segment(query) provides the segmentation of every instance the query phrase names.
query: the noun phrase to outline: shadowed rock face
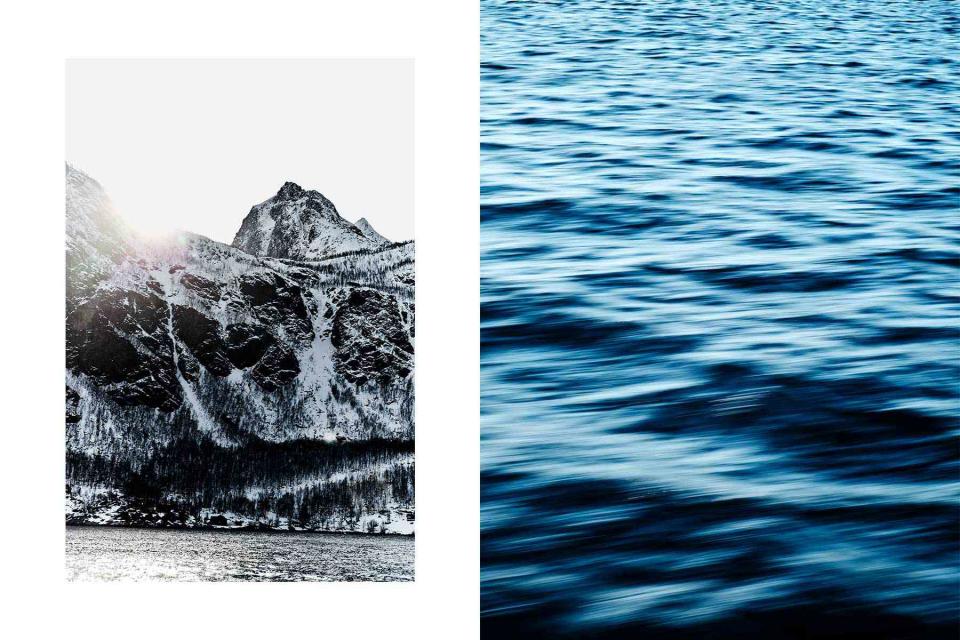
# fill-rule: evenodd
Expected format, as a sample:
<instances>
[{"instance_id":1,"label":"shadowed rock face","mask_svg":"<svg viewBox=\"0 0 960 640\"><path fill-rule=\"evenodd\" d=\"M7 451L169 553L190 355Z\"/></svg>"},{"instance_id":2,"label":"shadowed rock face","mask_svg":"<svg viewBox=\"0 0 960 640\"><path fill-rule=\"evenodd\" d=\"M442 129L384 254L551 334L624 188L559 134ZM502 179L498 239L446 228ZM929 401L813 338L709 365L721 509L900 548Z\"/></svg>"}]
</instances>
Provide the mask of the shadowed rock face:
<instances>
[{"instance_id":1,"label":"shadowed rock face","mask_svg":"<svg viewBox=\"0 0 960 640\"><path fill-rule=\"evenodd\" d=\"M251 311L265 324L235 323L226 326L193 307L169 303L157 296L147 282L147 292L113 290L100 293L76 308L67 319L67 365L69 369L87 375L120 404L150 406L170 411L180 406L182 391L176 377L176 370L189 382L198 382L202 368L218 377L226 377L234 368L251 370L252 378L264 391L273 392L295 380L300 371L299 361L290 345L280 343L266 326L280 326L295 339L312 340L313 334L307 310L298 287L271 273L258 273L240 280L240 289ZM171 325L176 343L176 366L170 330ZM189 288L200 278L191 278Z\"/></svg>"},{"instance_id":2,"label":"shadowed rock face","mask_svg":"<svg viewBox=\"0 0 960 640\"><path fill-rule=\"evenodd\" d=\"M143 405L171 411L181 404L181 391L176 375L173 358L173 345L168 332L166 302L157 296L134 291L111 290L98 293L74 309L67 317L67 367L88 376L120 405Z\"/></svg>"},{"instance_id":3,"label":"shadowed rock face","mask_svg":"<svg viewBox=\"0 0 960 640\"><path fill-rule=\"evenodd\" d=\"M291 336L304 341L308 341L313 338L313 330L300 288L296 285L287 281L275 273L269 272L256 272L239 278L239 288L245 300L251 307L255 316L267 326L282 325Z\"/></svg>"},{"instance_id":4,"label":"shadowed rock face","mask_svg":"<svg viewBox=\"0 0 960 640\"><path fill-rule=\"evenodd\" d=\"M185 287L200 296L214 302L219 300L221 296L221 287L212 281L197 275L186 273L180 279L180 283Z\"/></svg>"},{"instance_id":5,"label":"shadowed rock face","mask_svg":"<svg viewBox=\"0 0 960 640\"><path fill-rule=\"evenodd\" d=\"M234 366L240 369L246 369L257 363L264 355L269 347L276 341L271 334L261 327L248 324L233 324L226 327L227 339L227 354Z\"/></svg>"},{"instance_id":6,"label":"shadowed rock face","mask_svg":"<svg viewBox=\"0 0 960 640\"><path fill-rule=\"evenodd\" d=\"M291 350L283 345L275 344L269 347L259 363L252 369L251 373L254 380L260 387L267 391L274 391L294 380L300 372L299 362Z\"/></svg>"},{"instance_id":7,"label":"shadowed rock face","mask_svg":"<svg viewBox=\"0 0 960 640\"><path fill-rule=\"evenodd\" d=\"M361 386L370 381L384 382L408 376L413 367L413 348L406 333L398 304L395 298L372 289L352 289L336 313L333 322L332 343L336 349L335 360L337 372L351 382Z\"/></svg>"},{"instance_id":8,"label":"shadowed rock face","mask_svg":"<svg viewBox=\"0 0 960 640\"><path fill-rule=\"evenodd\" d=\"M173 323L177 339L189 348L192 354L208 371L218 376L225 376L229 374L233 367L228 357L226 345L221 334L221 326L217 321L207 317L192 307L173 305Z\"/></svg>"}]
</instances>

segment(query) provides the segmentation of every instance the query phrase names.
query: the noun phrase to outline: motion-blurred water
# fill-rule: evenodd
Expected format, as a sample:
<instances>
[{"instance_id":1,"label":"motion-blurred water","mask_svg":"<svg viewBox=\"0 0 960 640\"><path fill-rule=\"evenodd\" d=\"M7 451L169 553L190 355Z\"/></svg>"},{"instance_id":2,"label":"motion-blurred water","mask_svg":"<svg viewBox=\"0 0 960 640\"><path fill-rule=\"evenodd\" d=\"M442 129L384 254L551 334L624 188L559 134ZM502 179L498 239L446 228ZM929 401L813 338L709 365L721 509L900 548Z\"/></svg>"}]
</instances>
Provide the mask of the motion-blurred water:
<instances>
[{"instance_id":1,"label":"motion-blurred water","mask_svg":"<svg viewBox=\"0 0 960 640\"><path fill-rule=\"evenodd\" d=\"M960 316L960 107L960 5L951 1L517 2L481 0L482 402L482 616L488 637L612 633L724 638L956 636L960 603L958 500L958 320Z\"/></svg>"}]
</instances>

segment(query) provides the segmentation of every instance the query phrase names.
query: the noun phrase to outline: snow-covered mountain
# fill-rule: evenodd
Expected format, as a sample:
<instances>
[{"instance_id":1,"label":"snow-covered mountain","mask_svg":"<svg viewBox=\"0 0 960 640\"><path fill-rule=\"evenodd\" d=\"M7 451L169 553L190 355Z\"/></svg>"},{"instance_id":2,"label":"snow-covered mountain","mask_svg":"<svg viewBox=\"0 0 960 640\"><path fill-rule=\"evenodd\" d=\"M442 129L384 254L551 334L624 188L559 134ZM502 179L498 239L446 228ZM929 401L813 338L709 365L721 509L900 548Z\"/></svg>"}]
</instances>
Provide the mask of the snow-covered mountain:
<instances>
[{"instance_id":1,"label":"snow-covered mountain","mask_svg":"<svg viewBox=\"0 0 960 640\"><path fill-rule=\"evenodd\" d=\"M374 242L341 217L323 196L287 182L276 196L250 210L232 247L188 232L148 242L137 237L120 221L99 183L67 165L67 430L69 517L73 522L102 522L105 510L149 521L153 512L179 513L196 525L225 513L228 521L283 521L296 527L411 532L413 507L413 243L389 244Z\"/></svg>"},{"instance_id":2,"label":"snow-covered mountain","mask_svg":"<svg viewBox=\"0 0 960 640\"><path fill-rule=\"evenodd\" d=\"M334 204L317 191L308 191L291 182L286 182L275 196L253 207L243 221L231 245L253 255L300 260L314 260L349 251L374 249L381 245L381 241L368 237L356 226L339 215Z\"/></svg>"},{"instance_id":3,"label":"snow-covered mountain","mask_svg":"<svg viewBox=\"0 0 960 640\"><path fill-rule=\"evenodd\" d=\"M133 234L118 215L102 187L94 180L67 164L66 169L66 263L67 301L68 305L92 291L99 281L111 274L115 269L133 249L135 239Z\"/></svg>"},{"instance_id":4,"label":"snow-covered mountain","mask_svg":"<svg viewBox=\"0 0 960 640\"><path fill-rule=\"evenodd\" d=\"M356 221L355 225L361 232L366 237L380 245L387 244L391 241L376 231L366 218L361 218Z\"/></svg>"}]
</instances>

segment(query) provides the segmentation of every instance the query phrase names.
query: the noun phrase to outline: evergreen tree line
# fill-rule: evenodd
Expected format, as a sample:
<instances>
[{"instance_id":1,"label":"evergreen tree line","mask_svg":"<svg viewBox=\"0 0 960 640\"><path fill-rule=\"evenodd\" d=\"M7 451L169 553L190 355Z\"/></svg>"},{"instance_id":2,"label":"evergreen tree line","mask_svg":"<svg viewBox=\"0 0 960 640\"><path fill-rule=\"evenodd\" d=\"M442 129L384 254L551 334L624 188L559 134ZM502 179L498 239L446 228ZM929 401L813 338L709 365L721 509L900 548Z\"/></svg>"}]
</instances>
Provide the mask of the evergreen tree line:
<instances>
[{"instance_id":1,"label":"evergreen tree line","mask_svg":"<svg viewBox=\"0 0 960 640\"><path fill-rule=\"evenodd\" d=\"M341 479L291 491L261 493L253 498L238 492L229 492L213 500L210 506L215 512L229 512L257 519L271 517L288 519L307 527L320 529L357 530L362 515L383 512L392 504L404 505L412 508L414 501L414 474L412 466L404 464L396 464L381 473L372 473L347 479Z\"/></svg>"},{"instance_id":2,"label":"evergreen tree line","mask_svg":"<svg viewBox=\"0 0 960 640\"><path fill-rule=\"evenodd\" d=\"M143 463L137 464L128 457L116 454L100 455L68 450L66 460L67 485L112 486L126 497L157 505L175 495L186 509L222 507L228 503L238 512L261 511L264 505L248 504L250 492L260 492L266 496L268 510L278 511L279 501L285 493L305 494L305 490L290 492L287 487L311 483L334 474L350 474L347 479L326 483L316 498L308 500L308 504L331 504L344 506L344 495L351 495L351 502L361 503L378 494L396 496L400 501L412 496L412 469L406 464L396 464L398 457L413 454L413 441L379 440L337 443L309 440L299 440L277 443L254 438L245 446L233 448L220 446L207 439L178 441L158 449ZM376 464L387 469L378 474L362 472ZM304 496L293 495L294 504L300 506Z\"/></svg>"},{"instance_id":3,"label":"evergreen tree line","mask_svg":"<svg viewBox=\"0 0 960 640\"><path fill-rule=\"evenodd\" d=\"M328 255L319 260L311 261L302 261L286 258L279 258L278 261L288 264L299 266L305 264L311 265L346 257L367 255L368 256L386 252L393 249L413 244L414 240L409 240L398 242L391 242L375 249L357 249Z\"/></svg>"}]
</instances>

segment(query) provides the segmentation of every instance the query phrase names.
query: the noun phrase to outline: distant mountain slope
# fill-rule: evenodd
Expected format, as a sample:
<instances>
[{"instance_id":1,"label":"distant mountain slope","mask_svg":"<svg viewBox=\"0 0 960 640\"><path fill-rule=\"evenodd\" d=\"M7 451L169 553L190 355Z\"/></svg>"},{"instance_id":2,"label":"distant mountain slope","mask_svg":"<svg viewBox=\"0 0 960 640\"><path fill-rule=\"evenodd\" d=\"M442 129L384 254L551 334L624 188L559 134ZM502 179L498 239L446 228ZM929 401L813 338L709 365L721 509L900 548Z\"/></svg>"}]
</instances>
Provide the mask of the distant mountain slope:
<instances>
[{"instance_id":1,"label":"distant mountain slope","mask_svg":"<svg viewBox=\"0 0 960 640\"><path fill-rule=\"evenodd\" d=\"M117 214L110 200L97 182L82 172L66 164L66 260L67 302L68 308L80 298L94 289L99 281L111 274L119 263L134 250L136 241L132 232Z\"/></svg>"},{"instance_id":2,"label":"distant mountain slope","mask_svg":"<svg viewBox=\"0 0 960 640\"><path fill-rule=\"evenodd\" d=\"M385 237L376 231L368 221L364 218L361 218L354 224L363 234L365 236L371 240L379 244L388 244L390 241Z\"/></svg>"},{"instance_id":3,"label":"distant mountain slope","mask_svg":"<svg viewBox=\"0 0 960 640\"><path fill-rule=\"evenodd\" d=\"M413 243L357 248L354 236L373 244L333 211L313 211L323 197L287 184L273 201L279 215L325 216L325 251L339 257L307 262L290 259L289 254L313 255L294 246L294 236L281 234L250 248L275 250L284 242L286 257L260 256L187 232L149 243L135 237L115 215L100 185L79 171L67 167L67 440L71 519L75 522L101 522L104 508L146 517L161 505L187 513L229 513L246 520L281 516L306 528L352 529L372 523L379 529L412 532L413 354ZM344 231L344 245L332 244L336 230ZM245 458L248 466L242 470L230 461Z\"/></svg>"},{"instance_id":4,"label":"distant mountain slope","mask_svg":"<svg viewBox=\"0 0 960 640\"><path fill-rule=\"evenodd\" d=\"M376 249L382 243L365 235L359 228L340 216L332 202L316 191L308 191L291 182L286 182L274 197L253 207L245 218L231 245L253 255L302 260L315 260L330 255L347 251Z\"/></svg>"}]
</instances>

